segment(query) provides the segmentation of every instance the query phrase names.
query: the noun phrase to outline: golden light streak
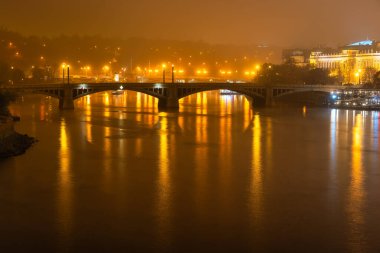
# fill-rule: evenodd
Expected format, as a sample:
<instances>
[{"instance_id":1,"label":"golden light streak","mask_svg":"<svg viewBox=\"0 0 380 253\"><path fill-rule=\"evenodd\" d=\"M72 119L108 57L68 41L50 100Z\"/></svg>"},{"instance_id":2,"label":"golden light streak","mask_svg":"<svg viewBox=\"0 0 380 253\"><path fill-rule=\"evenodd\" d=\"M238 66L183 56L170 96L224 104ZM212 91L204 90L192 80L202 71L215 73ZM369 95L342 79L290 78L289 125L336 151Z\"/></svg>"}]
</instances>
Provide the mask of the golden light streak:
<instances>
[{"instance_id":1,"label":"golden light streak","mask_svg":"<svg viewBox=\"0 0 380 253\"><path fill-rule=\"evenodd\" d=\"M61 235L62 240L66 240L71 233L73 223L72 220L72 186L71 163L71 154L69 137L68 136L66 122L62 117L60 127L60 136L59 143L60 147L59 152L59 160L58 183L58 215L60 228L59 229ZM62 243L68 243L63 241Z\"/></svg>"},{"instance_id":2,"label":"golden light streak","mask_svg":"<svg viewBox=\"0 0 380 253\"><path fill-rule=\"evenodd\" d=\"M254 224L257 224L261 219L263 214L262 201L263 195L262 160L262 146L261 139L262 141L261 134L262 136L261 120L259 115L255 115L254 117L252 133L253 134L252 147L252 176L251 187L252 201L251 205L252 211L252 216Z\"/></svg>"},{"instance_id":3,"label":"golden light streak","mask_svg":"<svg viewBox=\"0 0 380 253\"><path fill-rule=\"evenodd\" d=\"M363 150L363 128L362 115L358 113L355 118L355 124L353 128L352 135L352 148L351 152L352 156L352 162L351 172L352 176L351 183L349 191L347 211L348 211L350 231L350 237L349 241L350 241L351 252L365 252L364 246L363 229L365 221L363 213L365 193L363 187L363 159L362 154Z\"/></svg>"},{"instance_id":4,"label":"golden light streak","mask_svg":"<svg viewBox=\"0 0 380 253\"><path fill-rule=\"evenodd\" d=\"M171 185L169 171L170 167L169 144L168 114L166 113L160 113L159 120L160 124L159 143L159 172L157 186L158 197L157 208L159 217L158 218L159 235L161 239L166 238L167 240L167 235L170 225L169 217L170 215L170 211L169 207L171 191Z\"/></svg>"}]
</instances>

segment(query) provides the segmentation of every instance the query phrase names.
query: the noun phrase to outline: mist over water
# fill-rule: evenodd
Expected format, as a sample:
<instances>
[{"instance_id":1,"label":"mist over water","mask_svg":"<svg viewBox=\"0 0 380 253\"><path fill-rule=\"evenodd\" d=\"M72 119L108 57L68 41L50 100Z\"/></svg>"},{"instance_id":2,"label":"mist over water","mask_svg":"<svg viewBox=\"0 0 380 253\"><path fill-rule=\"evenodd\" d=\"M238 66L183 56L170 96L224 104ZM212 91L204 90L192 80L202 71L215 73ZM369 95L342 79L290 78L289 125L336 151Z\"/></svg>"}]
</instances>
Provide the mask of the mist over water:
<instances>
[{"instance_id":1,"label":"mist over water","mask_svg":"<svg viewBox=\"0 0 380 253\"><path fill-rule=\"evenodd\" d=\"M75 111L59 112L57 100L40 96L25 96L10 107L13 114L21 116L21 121L16 127L18 131L35 137L40 141L22 156L0 161L0 200L1 208L0 223L1 249L5 252L89 252L312 252L375 252L379 250L380 218L379 133L380 112L369 112L301 107L275 108L252 108L244 96L220 96L218 92L199 93L181 100L179 112L159 112L155 98L133 92L126 92L118 97L106 92L82 98L75 103Z\"/></svg>"}]
</instances>

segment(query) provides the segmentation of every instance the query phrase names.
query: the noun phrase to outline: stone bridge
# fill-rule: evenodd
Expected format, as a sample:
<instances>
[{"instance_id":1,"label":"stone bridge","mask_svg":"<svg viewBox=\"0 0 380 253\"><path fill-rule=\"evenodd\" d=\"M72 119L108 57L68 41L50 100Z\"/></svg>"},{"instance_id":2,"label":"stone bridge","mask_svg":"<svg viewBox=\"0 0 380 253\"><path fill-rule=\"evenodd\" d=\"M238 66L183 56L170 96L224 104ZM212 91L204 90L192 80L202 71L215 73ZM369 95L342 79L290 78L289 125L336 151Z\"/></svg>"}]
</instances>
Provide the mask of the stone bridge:
<instances>
[{"instance_id":1,"label":"stone bridge","mask_svg":"<svg viewBox=\"0 0 380 253\"><path fill-rule=\"evenodd\" d=\"M74 100L79 98L85 96L100 92L123 89L123 90L140 92L154 97L160 100L158 104L160 108L174 109L179 107L179 100L187 96L200 92L216 90L230 90L244 95L252 99L254 105L263 105L270 106L275 103L275 99L282 96L299 92L308 92L313 91L329 93L340 88L339 86L313 85L283 85L269 86L250 83L167 83L163 84L159 83L87 83L77 84L74 83L70 84L40 84L36 85L24 84L19 84L1 87L1 89L6 89L24 93L25 92L47 95L59 99L59 103L60 109L74 109Z\"/></svg>"}]
</instances>

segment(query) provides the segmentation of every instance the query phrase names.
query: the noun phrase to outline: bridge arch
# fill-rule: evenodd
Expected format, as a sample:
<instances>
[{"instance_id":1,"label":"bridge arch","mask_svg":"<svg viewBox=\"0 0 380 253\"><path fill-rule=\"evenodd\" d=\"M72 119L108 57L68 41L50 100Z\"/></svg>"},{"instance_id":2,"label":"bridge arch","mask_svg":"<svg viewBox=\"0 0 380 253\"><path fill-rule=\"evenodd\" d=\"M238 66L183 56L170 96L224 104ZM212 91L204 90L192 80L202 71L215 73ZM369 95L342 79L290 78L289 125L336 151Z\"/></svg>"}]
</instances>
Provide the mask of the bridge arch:
<instances>
[{"instance_id":1,"label":"bridge arch","mask_svg":"<svg viewBox=\"0 0 380 253\"><path fill-rule=\"evenodd\" d=\"M292 104L296 103L309 104L314 104L318 105L327 103L329 98L330 92L325 90L294 90L296 91L286 92L278 95L274 97L277 102L281 103L288 103Z\"/></svg>"},{"instance_id":2,"label":"bridge arch","mask_svg":"<svg viewBox=\"0 0 380 253\"><path fill-rule=\"evenodd\" d=\"M247 97L251 98L255 104L263 104L265 103L266 95L266 90L264 89L251 88L233 87L235 88L227 87L229 88L221 87L209 87L205 88L203 87L199 88L195 87L196 88L183 88L179 90L178 99L186 98L187 97L198 93L212 91L224 90L229 90L238 93Z\"/></svg>"},{"instance_id":3,"label":"bridge arch","mask_svg":"<svg viewBox=\"0 0 380 253\"><path fill-rule=\"evenodd\" d=\"M308 89L300 90L294 89L290 89L280 92L274 90L274 97L277 98L278 98L294 94L314 93L324 94L329 95L330 93L330 91L319 89Z\"/></svg>"},{"instance_id":4,"label":"bridge arch","mask_svg":"<svg viewBox=\"0 0 380 253\"><path fill-rule=\"evenodd\" d=\"M111 91L115 91L117 89L107 88L80 88L78 89L73 89L73 100L79 99L79 98L90 95L103 92ZM132 91L145 94L153 97L159 99L164 99L166 95L166 91L162 89L158 88L145 89L131 88L124 88L121 90L126 91Z\"/></svg>"},{"instance_id":5,"label":"bridge arch","mask_svg":"<svg viewBox=\"0 0 380 253\"><path fill-rule=\"evenodd\" d=\"M53 90L29 90L29 92L28 93L52 97L53 98L61 99L63 96L63 91L54 89L56 90L51 89Z\"/></svg>"}]
</instances>

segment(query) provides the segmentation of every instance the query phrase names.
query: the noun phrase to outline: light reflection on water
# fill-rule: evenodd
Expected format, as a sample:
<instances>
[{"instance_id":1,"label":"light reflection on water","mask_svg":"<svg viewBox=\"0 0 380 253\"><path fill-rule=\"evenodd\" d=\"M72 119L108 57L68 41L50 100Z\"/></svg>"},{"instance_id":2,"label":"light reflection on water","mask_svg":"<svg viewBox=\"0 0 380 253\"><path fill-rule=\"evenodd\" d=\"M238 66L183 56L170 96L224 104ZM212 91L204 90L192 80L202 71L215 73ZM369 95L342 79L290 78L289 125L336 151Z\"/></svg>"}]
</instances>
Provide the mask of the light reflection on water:
<instances>
[{"instance_id":1,"label":"light reflection on water","mask_svg":"<svg viewBox=\"0 0 380 253\"><path fill-rule=\"evenodd\" d=\"M68 244L70 240L69 237L72 232L73 221L72 220L73 205L72 202L73 193L72 193L71 154L70 148L71 146L70 141L71 141L67 131L67 126L64 118L62 117L60 127L60 139L59 137L60 145L59 154L58 154L60 165L59 164L58 183L58 216L60 228L61 240L62 245Z\"/></svg>"},{"instance_id":2,"label":"light reflection on water","mask_svg":"<svg viewBox=\"0 0 380 253\"><path fill-rule=\"evenodd\" d=\"M23 156L2 164L0 172L7 184L0 185L0 192L28 188L34 195L19 191L17 197L32 198L42 206L55 203L56 213L52 214L47 207L41 209L44 215L57 222L56 239L47 243L60 244L62 248L82 246L91 241L94 247L101 244L111 245L111 249L131 249L132 245L146 251L177 251L188 247L190 251L248 251L267 252L280 251L293 245L299 245L295 250L308 251L301 245L312 245L342 252L368 252L380 246L376 236L380 233L380 214L369 210L377 209L380 180L377 176L379 156L379 113L305 107L299 108L252 109L249 102L242 96L220 96L215 92L199 93L181 100L179 112L160 112L157 106L157 99L130 91L118 96L106 92L82 98L75 102L76 110L72 112L59 112L56 100L43 97L27 97L11 107L13 113L21 116L22 120L17 127L21 131L37 137L41 141ZM32 179L23 185L12 177L13 169ZM36 226L33 219L17 217L20 223ZM38 193L49 190L54 193L41 200ZM35 182L32 178L46 178L43 185ZM49 151L58 154L58 159L48 158ZM41 235L52 234L50 230L41 228ZM81 212L84 207L92 212ZM7 200L8 196L3 194L1 198ZM29 165L32 158L33 168Z\"/></svg>"},{"instance_id":3,"label":"light reflection on water","mask_svg":"<svg viewBox=\"0 0 380 253\"><path fill-rule=\"evenodd\" d=\"M264 214L262 204L263 206L263 173L262 168L263 170L262 163L262 136L261 120L259 115L255 115L254 118L253 126L252 155L252 178L251 182L252 186L252 211L253 215L254 225L257 226L260 221L262 215Z\"/></svg>"},{"instance_id":4,"label":"light reflection on water","mask_svg":"<svg viewBox=\"0 0 380 253\"><path fill-rule=\"evenodd\" d=\"M352 133L352 174L351 185L349 193L348 207L350 231L350 242L352 245L352 252L367 252L364 248L366 238L363 235L363 229L365 221L364 218L363 211L365 199L365 195L363 187L363 163L362 158L363 146L363 127L364 129L363 114L365 113L359 113L354 116L354 125Z\"/></svg>"}]
</instances>

